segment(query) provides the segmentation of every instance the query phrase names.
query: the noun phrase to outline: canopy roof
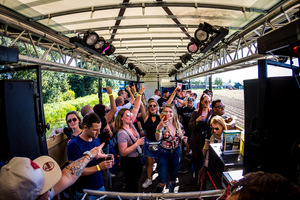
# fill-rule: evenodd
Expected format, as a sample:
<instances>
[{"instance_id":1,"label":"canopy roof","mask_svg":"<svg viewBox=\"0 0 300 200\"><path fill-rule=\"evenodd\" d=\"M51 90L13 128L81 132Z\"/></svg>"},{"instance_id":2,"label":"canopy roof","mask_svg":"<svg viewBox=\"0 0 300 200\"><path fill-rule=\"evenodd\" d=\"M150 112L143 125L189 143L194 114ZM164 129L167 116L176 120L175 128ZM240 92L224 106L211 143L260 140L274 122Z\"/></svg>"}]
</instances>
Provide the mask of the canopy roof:
<instances>
[{"instance_id":1,"label":"canopy roof","mask_svg":"<svg viewBox=\"0 0 300 200\"><path fill-rule=\"evenodd\" d=\"M2 5L24 16L31 22L39 23L53 30L59 35L69 38L73 37L88 30L94 30L107 41L114 45L116 50L113 56L122 55L128 58L127 63L132 62L144 72L146 73L146 77L153 75L165 76L173 70L176 63L181 62L180 57L187 52L187 45L200 23L208 23L216 27L223 27L229 30L229 34L226 36L224 41L228 40L238 33L244 30L259 19L266 15L287 1L273 0L249 0L245 1L237 0L216 0L212 1L208 0L200 0L202 1L190 0L186 1L180 0L159 0L155 1L151 0L132 1L128 0L113 0L109 1L91 0L84 1L78 0L3 0ZM183 66L182 72L188 69L188 67L205 55L199 52L192 55L194 60Z\"/></svg>"}]
</instances>

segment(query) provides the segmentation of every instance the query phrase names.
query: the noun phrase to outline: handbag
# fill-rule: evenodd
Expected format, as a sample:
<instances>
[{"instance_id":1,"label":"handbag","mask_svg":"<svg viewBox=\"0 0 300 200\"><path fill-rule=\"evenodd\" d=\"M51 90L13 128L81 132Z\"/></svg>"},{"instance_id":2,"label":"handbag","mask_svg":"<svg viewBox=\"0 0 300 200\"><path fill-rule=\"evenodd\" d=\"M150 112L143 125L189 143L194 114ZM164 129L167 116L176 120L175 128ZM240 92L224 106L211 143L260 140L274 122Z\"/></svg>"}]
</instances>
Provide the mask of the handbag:
<instances>
[{"instance_id":1,"label":"handbag","mask_svg":"<svg viewBox=\"0 0 300 200\"><path fill-rule=\"evenodd\" d=\"M143 152L142 155L136 148L136 150L140 157L140 162L142 166L146 165L147 162L146 157ZM126 134L127 133L131 140L134 145L135 142L134 141L128 132L124 129L122 130L125 130Z\"/></svg>"},{"instance_id":2,"label":"handbag","mask_svg":"<svg viewBox=\"0 0 300 200\"><path fill-rule=\"evenodd\" d=\"M159 145L161 142L160 141L158 142L152 142L146 141L148 148L150 151L158 151Z\"/></svg>"}]
</instances>

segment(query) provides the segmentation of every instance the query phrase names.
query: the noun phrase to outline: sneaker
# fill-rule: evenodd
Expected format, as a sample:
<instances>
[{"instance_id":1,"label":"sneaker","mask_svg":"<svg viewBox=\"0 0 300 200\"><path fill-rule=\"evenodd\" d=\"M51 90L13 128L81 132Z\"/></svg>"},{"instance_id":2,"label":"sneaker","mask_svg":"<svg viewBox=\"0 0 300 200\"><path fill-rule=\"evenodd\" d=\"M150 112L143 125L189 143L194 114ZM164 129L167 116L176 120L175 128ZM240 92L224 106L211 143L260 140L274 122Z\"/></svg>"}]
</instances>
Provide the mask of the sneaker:
<instances>
[{"instance_id":1,"label":"sneaker","mask_svg":"<svg viewBox=\"0 0 300 200\"><path fill-rule=\"evenodd\" d=\"M143 184L142 185L143 188L146 188L153 183L152 182L151 180L147 178Z\"/></svg>"}]
</instances>

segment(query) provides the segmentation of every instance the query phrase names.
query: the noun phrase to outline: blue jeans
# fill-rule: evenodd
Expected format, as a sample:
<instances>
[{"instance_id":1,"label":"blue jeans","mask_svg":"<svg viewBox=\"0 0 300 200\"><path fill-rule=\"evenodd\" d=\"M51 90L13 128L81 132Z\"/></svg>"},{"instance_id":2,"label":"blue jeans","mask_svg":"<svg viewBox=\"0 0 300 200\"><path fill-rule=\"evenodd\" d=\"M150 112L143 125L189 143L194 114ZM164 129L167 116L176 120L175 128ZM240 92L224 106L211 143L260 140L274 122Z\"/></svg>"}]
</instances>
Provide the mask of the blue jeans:
<instances>
[{"instance_id":1,"label":"blue jeans","mask_svg":"<svg viewBox=\"0 0 300 200\"><path fill-rule=\"evenodd\" d=\"M76 200L81 200L85 193L81 193L76 191ZM96 196L90 196L90 200L95 200L100 197ZM97 190L99 191L105 191L105 187L103 186L99 189Z\"/></svg>"},{"instance_id":2,"label":"blue jeans","mask_svg":"<svg viewBox=\"0 0 300 200\"><path fill-rule=\"evenodd\" d=\"M169 174L169 181L171 182L175 182L177 177L178 171L180 167L180 147L179 147L175 150L172 152L171 150L167 150L159 146L158 155L158 162L157 160L159 179L159 183L165 184L166 183L168 174Z\"/></svg>"}]
</instances>

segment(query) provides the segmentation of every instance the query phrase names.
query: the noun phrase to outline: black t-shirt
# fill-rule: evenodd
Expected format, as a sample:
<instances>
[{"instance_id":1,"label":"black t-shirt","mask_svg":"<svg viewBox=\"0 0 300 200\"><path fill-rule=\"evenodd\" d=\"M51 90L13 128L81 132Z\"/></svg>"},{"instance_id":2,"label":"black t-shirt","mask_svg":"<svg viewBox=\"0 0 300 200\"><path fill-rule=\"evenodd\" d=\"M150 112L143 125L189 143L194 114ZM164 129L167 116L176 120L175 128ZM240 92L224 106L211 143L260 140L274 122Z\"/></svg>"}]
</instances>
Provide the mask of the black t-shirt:
<instances>
[{"instance_id":1,"label":"black t-shirt","mask_svg":"<svg viewBox=\"0 0 300 200\"><path fill-rule=\"evenodd\" d=\"M143 129L145 130L146 134L146 138L150 141L156 141L155 135L156 131L156 129L161 120L160 121L160 117L157 115L155 115L156 118L154 122L153 123L152 118L150 115L147 120L143 125Z\"/></svg>"},{"instance_id":2,"label":"black t-shirt","mask_svg":"<svg viewBox=\"0 0 300 200\"><path fill-rule=\"evenodd\" d=\"M178 109L178 113L181 117L182 115L182 124L185 130L185 134L190 137L191 131L189 128L189 123L191 116L195 109L195 107L191 106L193 107L183 107L182 109Z\"/></svg>"},{"instance_id":3,"label":"black t-shirt","mask_svg":"<svg viewBox=\"0 0 300 200\"><path fill-rule=\"evenodd\" d=\"M161 108L165 106L167 101L169 100L167 99L161 98L159 99L158 99L157 103L159 104L160 110L161 112Z\"/></svg>"}]
</instances>

